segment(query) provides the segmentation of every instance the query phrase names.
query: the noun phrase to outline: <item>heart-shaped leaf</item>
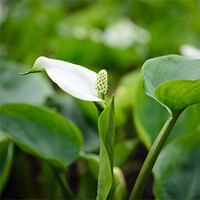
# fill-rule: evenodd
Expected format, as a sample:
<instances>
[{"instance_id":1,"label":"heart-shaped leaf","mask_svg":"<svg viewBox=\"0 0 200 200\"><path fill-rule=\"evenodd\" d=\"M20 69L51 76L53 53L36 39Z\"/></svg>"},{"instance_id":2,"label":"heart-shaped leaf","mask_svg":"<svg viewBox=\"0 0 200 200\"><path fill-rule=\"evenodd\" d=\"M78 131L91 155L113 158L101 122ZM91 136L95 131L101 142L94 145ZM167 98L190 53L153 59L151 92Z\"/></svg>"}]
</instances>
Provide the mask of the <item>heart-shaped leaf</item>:
<instances>
[{"instance_id":1,"label":"heart-shaped leaf","mask_svg":"<svg viewBox=\"0 0 200 200\"><path fill-rule=\"evenodd\" d=\"M200 130L187 134L186 134L168 144L160 154L153 170L155 176L154 193L157 199L161 199L165 200L172 199L195 199L193 200L199 199L200 195L199 185L200 175L199 171L200 167L199 164L200 134Z\"/></svg>"},{"instance_id":2,"label":"heart-shaped leaf","mask_svg":"<svg viewBox=\"0 0 200 200\"><path fill-rule=\"evenodd\" d=\"M133 118L137 131L138 134L141 140L149 150L162 127L167 119L167 113L164 107L152 98L146 95L145 94L143 90L142 81L138 86L137 91L135 97L135 105L133 111ZM193 105L186 108L177 121L168 138L166 142L168 142L167 143L173 139L181 136L182 135L197 129L199 125L200 117L200 103Z\"/></svg>"},{"instance_id":3,"label":"heart-shaped leaf","mask_svg":"<svg viewBox=\"0 0 200 200\"><path fill-rule=\"evenodd\" d=\"M81 135L78 129L70 122L60 115L55 112L42 108L25 104L6 104L2 106L0 111L1 115L1 125L0 127L3 132L21 148L26 152L43 159L58 167L64 168L75 160L78 156L81 147L82 141Z\"/></svg>"},{"instance_id":4,"label":"heart-shaped leaf","mask_svg":"<svg viewBox=\"0 0 200 200\"><path fill-rule=\"evenodd\" d=\"M196 80L174 80L168 81L158 86L155 91L155 95L158 100L169 108L174 112L176 112L190 105L200 102L200 79Z\"/></svg>"},{"instance_id":5,"label":"heart-shaped leaf","mask_svg":"<svg viewBox=\"0 0 200 200\"><path fill-rule=\"evenodd\" d=\"M63 116L75 124L80 130L82 134L83 139L83 143L82 150L89 152L91 151L95 151L99 149L99 138L97 124L97 120L96 122L96 126L91 123L91 121L86 118L85 113L83 113L75 98L65 93L57 93L51 98L49 98L46 104L47 106L55 109ZM81 100L79 100L86 103L87 110L90 110L90 112L93 112L93 116L97 116L94 114L98 115L97 110L94 104L94 103Z\"/></svg>"},{"instance_id":6,"label":"heart-shaped leaf","mask_svg":"<svg viewBox=\"0 0 200 200\"><path fill-rule=\"evenodd\" d=\"M200 59L193 59L180 56L176 55L169 55L148 60L143 66L142 70L142 74L144 78L144 87L146 94L152 97L158 101L167 108L170 113L174 113L179 111L190 105L200 102Z\"/></svg>"}]
</instances>

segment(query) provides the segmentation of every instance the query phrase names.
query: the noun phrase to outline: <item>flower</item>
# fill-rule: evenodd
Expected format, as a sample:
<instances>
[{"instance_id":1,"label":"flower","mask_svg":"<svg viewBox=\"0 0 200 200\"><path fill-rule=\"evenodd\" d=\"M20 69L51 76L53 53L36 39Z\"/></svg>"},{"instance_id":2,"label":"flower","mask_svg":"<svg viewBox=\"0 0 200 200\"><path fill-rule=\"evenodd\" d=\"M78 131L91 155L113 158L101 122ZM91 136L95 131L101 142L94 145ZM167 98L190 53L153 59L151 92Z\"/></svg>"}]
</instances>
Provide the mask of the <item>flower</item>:
<instances>
[{"instance_id":1,"label":"flower","mask_svg":"<svg viewBox=\"0 0 200 200\"><path fill-rule=\"evenodd\" d=\"M107 71L104 69L100 71L97 76L96 85L95 90L96 88L97 92L104 94L106 94L108 89L108 84Z\"/></svg>"},{"instance_id":2,"label":"flower","mask_svg":"<svg viewBox=\"0 0 200 200\"><path fill-rule=\"evenodd\" d=\"M52 59L44 57L39 57L35 62L32 69L28 72L23 75L28 74L30 73L43 71L45 70L50 78L63 90L69 94L79 99L85 100L88 101L104 101L104 100L98 97L98 93L96 89L95 88L97 84L97 78L98 74L97 73L79 65L74 64L67 62L59 60Z\"/></svg>"}]
</instances>

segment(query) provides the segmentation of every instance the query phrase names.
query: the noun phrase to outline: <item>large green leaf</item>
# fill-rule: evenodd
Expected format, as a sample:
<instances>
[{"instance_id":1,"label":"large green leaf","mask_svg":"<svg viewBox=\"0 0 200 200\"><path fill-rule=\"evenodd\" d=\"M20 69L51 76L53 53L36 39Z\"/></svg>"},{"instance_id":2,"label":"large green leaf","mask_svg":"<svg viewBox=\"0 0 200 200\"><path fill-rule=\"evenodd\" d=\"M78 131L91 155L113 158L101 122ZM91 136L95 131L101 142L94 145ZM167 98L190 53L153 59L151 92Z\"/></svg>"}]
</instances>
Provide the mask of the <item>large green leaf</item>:
<instances>
[{"instance_id":1,"label":"large green leaf","mask_svg":"<svg viewBox=\"0 0 200 200\"><path fill-rule=\"evenodd\" d=\"M153 170L155 176L154 193L157 199L167 200L170 199L189 199L187 200L195 199L195 200L200 198L200 194L199 185L200 175L199 171L200 167L200 156L199 152L200 148L200 132L199 130L192 133L183 135L182 137L178 138L167 145L165 149L160 154Z\"/></svg>"},{"instance_id":2,"label":"large green leaf","mask_svg":"<svg viewBox=\"0 0 200 200\"><path fill-rule=\"evenodd\" d=\"M96 119L96 127L92 122L91 124L91 120L86 117L82 110L76 100L71 96L67 94L62 92L63 93L56 93L53 97L49 98L46 104L50 107L57 109L58 112L71 121L79 128L82 133L83 139L83 145L82 149L89 152L92 151L97 150L99 147L99 138L98 134L97 121L99 119ZM80 100L83 102L86 102L85 108L83 108L89 110L94 113L93 114L93 118L96 118L94 117L97 113L97 110L93 102L88 102Z\"/></svg>"},{"instance_id":3,"label":"large green leaf","mask_svg":"<svg viewBox=\"0 0 200 200\"><path fill-rule=\"evenodd\" d=\"M163 106L162 106L153 99L146 95L145 94L143 90L142 84L141 82L138 86L137 92L135 98L135 105L133 109L133 119L139 136L142 141L148 149L150 148L162 127L167 119L167 113ZM179 118L176 123L171 133L168 138L167 142L171 141L172 139L197 129L199 125L200 117L200 103L187 107L185 110Z\"/></svg>"},{"instance_id":4,"label":"large green leaf","mask_svg":"<svg viewBox=\"0 0 200 200\"><path fill-rule=\"evenodd\" d=\"M36 76L34 76L30 79L29 77L25 76L20 76L19 73L20 72L25 70L22 66L16 63L12 62L4 62L4 61L0 63L0 75L1 79L0 90L1 95L0 100L0 104L9 103L16 103L18 102L23 103L27 103L39 105L43 104L46 98L53 93L53 89L51 88L50 84L47 79L46 79L40 75Z\"/></svg>"},{"instance_id":5,"label":"large green leaf","mask_svg":"<svg viewBox=\"0 0 200 200\"><path fill-rule=\"evenodd\" d=\"M135 98L135 104L133 108L133 118L136 129L141 141L143 142L148 149L150 148L152 144L167 118L167 113L164 108L153 99L146 95L145 94L142 85L142 83L139 83Z\"/></svg>"},{"instance_id":6,"label":"large green leaf","mask_svg":"<svg viewBox=\"0 0 200 200\"><path fill-rule=\"evenodd\" d=\"M81 147L82 140L81 135L78 129L70 122L58 114L52 111L42 108L25 104L6 104L2 106L0 111L1 115L1 130L21 148L26 152L43 159L57 166L64 168L71 163L77 158L79 151Z\"/></svg>"},{"instance_id":7,"label":"large green leaf","mask_svg":"<svg viewBox=\"0 0 200 200\"><path fill-rule=\"evenodd\" d=\"M0 134L0 194L1 194L4 187L6 183L10 173L10 170L13 158L13 142L11 141L7 138L1 133Z\"/></svg>"},{"instance_id":8,"label":"large green leaf","mask_svg":"<svg viewBox=\"0 0 200 200\"><path fill-rule=\"evenodd\" d=\"M114 96L109 106L102 112L99 118L99 125L98 123L100 138L100 153L99 160L100 158L99 165L98 186L97 195L97 200L106 200L111 190L113 183L113 162L114 148L115 134L114 113Z\"/></svg>"},{"instance_id":9,"label":"large green leaf","mask_svg":"<svg viewBox=\"0 0 200 200\"><path fill-rule=\"evenodd\" d=\"M145 62L142 69L142 74L144 78L144 88L146 93L158 101L163 105L171 112L177 112L181 110L190 105L200 102L200 59L193 59L180 56L176 55L165 56L152 59Z\"/></svg>"},{"instance_id":10,"label":"large green leaf","mask_svg":"<svg viewBox=\"0 0 200 200\"><path fill-rule=\"evenodd\" d=\"M172 80L162 84L157 87L155 91L155 95L158 100L169 108L170 108L175 112L187 107L189 105L196 104L194 103L200 102L200 79L192 81L193 80ZM199 68L200 70L200 65Z\"/></svg>"}]
</instances>

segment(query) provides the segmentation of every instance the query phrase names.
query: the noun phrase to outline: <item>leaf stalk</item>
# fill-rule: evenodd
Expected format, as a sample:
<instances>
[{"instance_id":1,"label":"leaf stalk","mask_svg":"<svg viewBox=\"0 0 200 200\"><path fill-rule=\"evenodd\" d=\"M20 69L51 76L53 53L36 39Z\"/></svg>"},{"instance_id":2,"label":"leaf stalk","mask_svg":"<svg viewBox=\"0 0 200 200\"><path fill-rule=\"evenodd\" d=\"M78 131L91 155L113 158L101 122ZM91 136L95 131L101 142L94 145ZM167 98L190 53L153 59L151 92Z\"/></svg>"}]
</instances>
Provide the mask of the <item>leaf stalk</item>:
<instances>
[{"instance_id":1,"label":"leaf stalk","mask_svg":"<svg viewBox=\"0 0 200 200\"><path fill-rule=\"evenodd\" d=\"M67 182L65 177L63 173L57 169L55 167L51 166L53 170L55 173L56 178L61 187L63 191L63 193L66 199L70 199L74 200L75 198L75 197L68 183Z\"/></svg>"},{"instance_id":2,"label":"leaf stalk","mask_svg":"<svg viewBox=\"0 0 200 200\"><path fill-rule=\"evenodd\" d=\"M161 150L164 145L164 144L170 133L180 115L184 109L183 109L178 112L177 111L174 115L170 114L167 121L166 122L158 135L151 148L146 158L138 176L134 186L131 193L129 200L136 200L141 199L141 198L147 182L151 173L152 169Z\"/></svg>"}]
</instances>

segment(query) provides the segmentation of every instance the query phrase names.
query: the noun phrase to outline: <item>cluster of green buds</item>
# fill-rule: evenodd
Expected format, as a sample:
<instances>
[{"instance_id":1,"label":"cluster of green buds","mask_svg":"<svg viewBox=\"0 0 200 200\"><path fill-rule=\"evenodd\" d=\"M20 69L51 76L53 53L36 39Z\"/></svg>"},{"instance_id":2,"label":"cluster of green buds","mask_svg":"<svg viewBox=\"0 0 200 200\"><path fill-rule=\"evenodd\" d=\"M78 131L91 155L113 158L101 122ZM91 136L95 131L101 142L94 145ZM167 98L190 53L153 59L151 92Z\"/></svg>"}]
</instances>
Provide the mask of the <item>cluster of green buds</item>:
<instances>
[{"instance_id":1,"label":"cluster of green buds","mask_svg":"<svg viewBox=\"0 0 200 200\"><path fill-rule=\"evenodd\" d=\"M95 90L96 88L97 92L98 92L102 94L106 94L108 90L108 80L107 71L104 69L100 71L97 76L96 85Z\"/></svg>"}]
</instances>

